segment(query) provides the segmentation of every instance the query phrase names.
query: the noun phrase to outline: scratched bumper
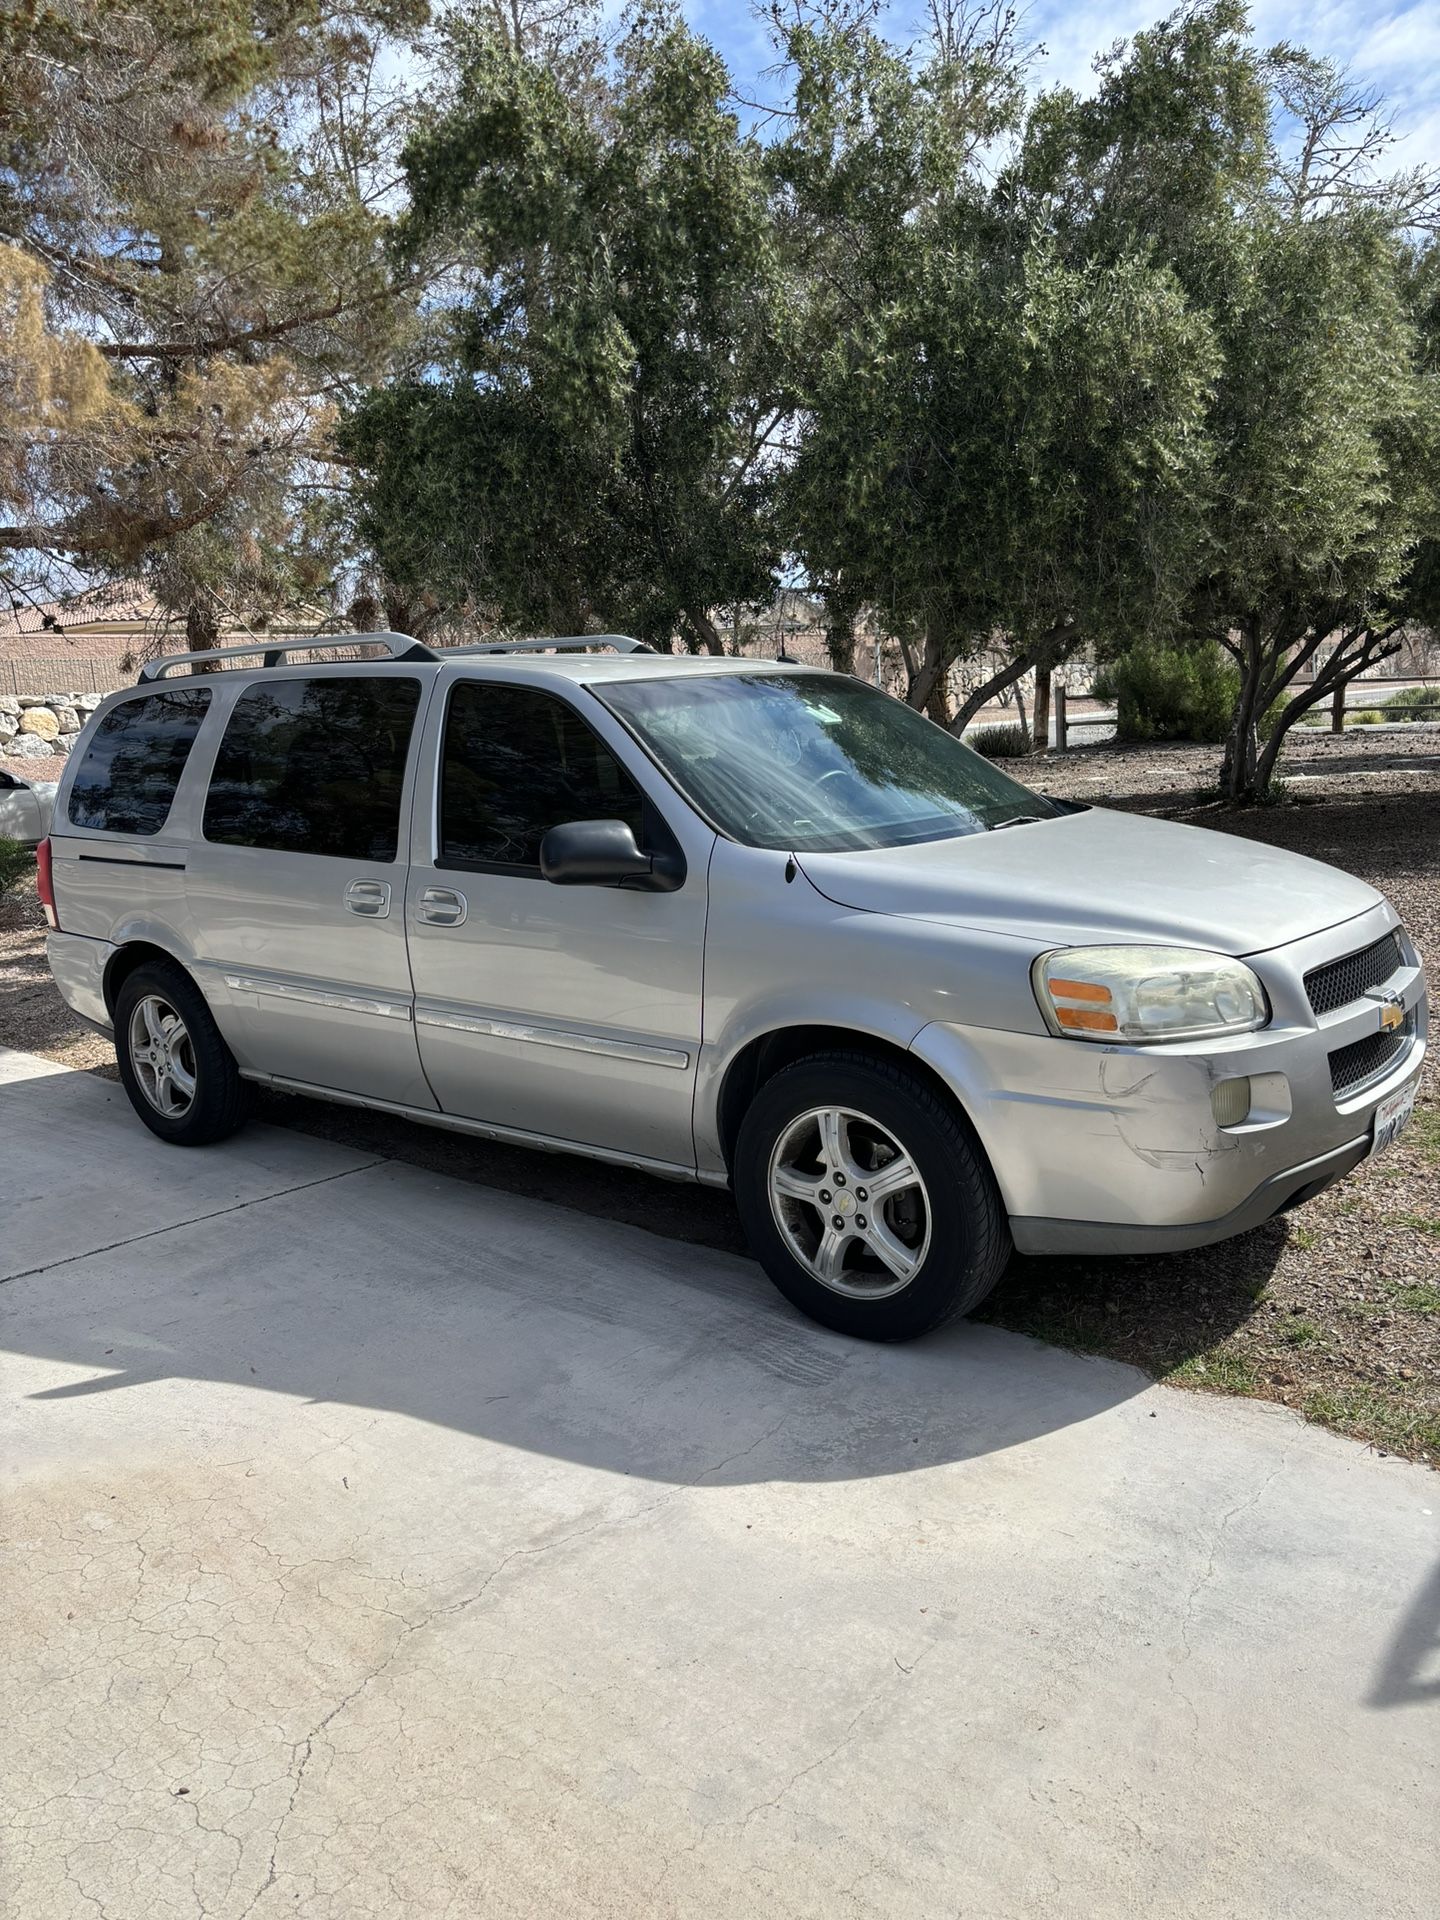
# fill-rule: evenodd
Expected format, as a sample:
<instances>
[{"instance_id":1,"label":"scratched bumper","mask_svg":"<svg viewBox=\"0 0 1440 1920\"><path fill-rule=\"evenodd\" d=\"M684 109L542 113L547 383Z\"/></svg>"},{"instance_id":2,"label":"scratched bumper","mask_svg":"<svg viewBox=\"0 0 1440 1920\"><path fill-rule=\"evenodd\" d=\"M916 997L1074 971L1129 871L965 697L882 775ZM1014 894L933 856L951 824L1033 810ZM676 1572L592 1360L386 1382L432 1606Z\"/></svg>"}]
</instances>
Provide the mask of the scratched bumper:
<instances>
[{"instance_id":1,"label":"scratched bumper","mask_svg":"<svg viewBox=\"0 0 1440 1920\"><path fill-rule=\"evenodd\" d=\"M1368 1151L1375 1107L1417 1076L1425 1054L1428 1004L1418 957L1402 932L1406 966L1388 985L1402 1000L1414 1036L1375 1082L1338 1099L1332 1089L1330 1054L1379 1030L1379 1006L1369 999L1317 1019L1304 992L1303 975L1315 966L1362 948L1399 923L1386 907L1291 946L1248 958L1271 998L1272 1023L1255 1033L1195 1046L1109 1047L1032 1034L936 1024L923 1030L913 1049L949 1081L964 1103L990 1156L1019 1250L1026 1252L1150 1252L1207 1244L1240 1232L1310 1197L1351 1169ZM1210 1100L1217 1081L1242 1074L1252 1080L1251 1116L1236 1128L1217 1125Z\"/></svg>"}]
</instances>

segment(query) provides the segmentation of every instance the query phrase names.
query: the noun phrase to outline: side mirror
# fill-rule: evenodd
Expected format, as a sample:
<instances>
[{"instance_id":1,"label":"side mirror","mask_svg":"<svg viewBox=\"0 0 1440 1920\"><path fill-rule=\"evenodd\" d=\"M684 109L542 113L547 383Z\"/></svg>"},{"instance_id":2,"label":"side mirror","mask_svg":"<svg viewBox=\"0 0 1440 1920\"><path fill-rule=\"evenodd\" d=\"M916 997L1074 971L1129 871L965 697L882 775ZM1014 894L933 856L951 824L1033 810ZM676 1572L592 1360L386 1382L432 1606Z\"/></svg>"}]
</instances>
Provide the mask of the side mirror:
<instances>
[{"instance_id":1,"label":"side mirror","mask_svg":"<svg viewBox=\"0 0 1440 1920\"><path fill-rule=\"evenodd\" d=\"M678 855L642 853L628 824L614 819L569 822L550 829L542 839L539 856L542 876L553 884L619 887L649 891L672 891L681 885L684 878L684 862Z\"/></svg>"}]
</instances>

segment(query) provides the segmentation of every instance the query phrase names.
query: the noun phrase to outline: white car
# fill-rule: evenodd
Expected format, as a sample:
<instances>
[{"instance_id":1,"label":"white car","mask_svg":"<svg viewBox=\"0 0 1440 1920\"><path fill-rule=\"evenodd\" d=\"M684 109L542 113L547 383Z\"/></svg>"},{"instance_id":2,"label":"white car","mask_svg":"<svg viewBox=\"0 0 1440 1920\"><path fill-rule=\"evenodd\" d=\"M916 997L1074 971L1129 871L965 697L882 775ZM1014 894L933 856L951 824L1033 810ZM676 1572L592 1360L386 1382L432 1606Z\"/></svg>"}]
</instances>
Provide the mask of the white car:
<instances>
[{"instance_id":1,"label":"white car","mask_svg":"<svg viewBox=\"0 0 1440 1920\"><path fill-rule=\"evenodd\" d=\"M23 845L33 847L49 833L58 782L31 782L0 767L0 836L17 840Z\"/></svg>"}]
</instances>

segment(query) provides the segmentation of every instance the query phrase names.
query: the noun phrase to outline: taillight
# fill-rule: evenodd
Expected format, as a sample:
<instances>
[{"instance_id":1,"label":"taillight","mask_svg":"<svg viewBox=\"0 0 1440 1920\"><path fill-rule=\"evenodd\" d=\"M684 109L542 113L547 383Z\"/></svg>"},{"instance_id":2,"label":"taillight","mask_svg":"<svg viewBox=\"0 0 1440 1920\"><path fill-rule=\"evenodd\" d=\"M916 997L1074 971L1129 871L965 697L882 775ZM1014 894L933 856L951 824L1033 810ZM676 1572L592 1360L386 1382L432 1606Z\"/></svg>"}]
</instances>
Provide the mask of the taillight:
<instances>
[{"instance_id":1,"label":"taillight","mask_svg":"<svg viewBox=\"0 0 1440 1920\"><path fill-rule=\"evenodd\" d=\"M36 853L37 863L37 895L44 911L47 924L52 930L59 930L53 882L51 842L48 836L39 842Z\"/></svg>"}]
</instances>

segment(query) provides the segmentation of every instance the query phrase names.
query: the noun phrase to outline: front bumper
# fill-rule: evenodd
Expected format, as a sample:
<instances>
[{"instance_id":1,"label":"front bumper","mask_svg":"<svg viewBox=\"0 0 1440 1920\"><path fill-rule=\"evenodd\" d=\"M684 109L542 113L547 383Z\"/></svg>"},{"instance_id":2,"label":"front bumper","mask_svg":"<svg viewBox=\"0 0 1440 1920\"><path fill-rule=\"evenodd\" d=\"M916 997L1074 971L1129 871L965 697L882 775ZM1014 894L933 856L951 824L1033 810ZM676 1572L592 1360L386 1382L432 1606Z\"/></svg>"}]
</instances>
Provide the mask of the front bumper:
<instances>
[{"instance_id":1,"label":"front bumper","mask_svg":"<svg viewBox=\"0 0 1440 1920\"><path fill-rule=\"evenodd\" d=\"M1031 1253L1169 1252L1225 1239L1306 1200L1350 1170L1368 1152L1375 1107L1418 1076L1426 1048L1428 1001L1419 959L1388 905L1282 949L1247 957L1271 997L1272 1022L1255 1033L1200 1045L1107 1046L1035 1034L937 1024L923 1029L912 1049L955 1088L989 1153L1019 1251ZM1365 998L1317 1018L1305 993L1304 976L1314 968L1367 946L1392 928L1400 932L1404 964L1386 986L1403 1004L1409 1038L1371 1082L1337 1095L1332 1085L1330 1054L1379 1031L1379 1003ZM1210 1099L1218 1080L1244 1075L1252 1080L1251 1115L1238 1127L1220 1127Z\"/></svg>"}]
</instances>

